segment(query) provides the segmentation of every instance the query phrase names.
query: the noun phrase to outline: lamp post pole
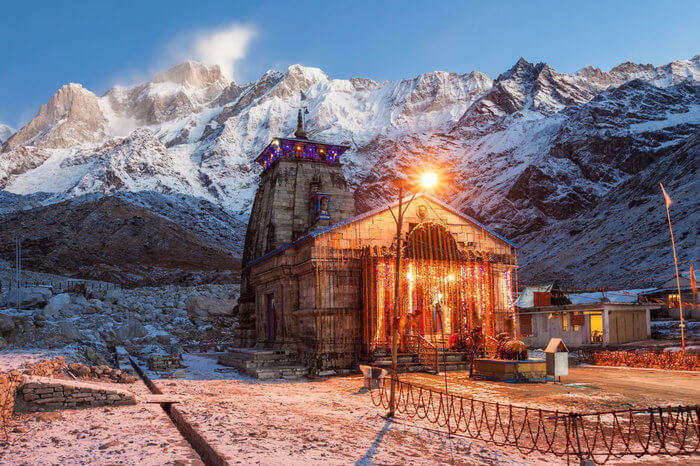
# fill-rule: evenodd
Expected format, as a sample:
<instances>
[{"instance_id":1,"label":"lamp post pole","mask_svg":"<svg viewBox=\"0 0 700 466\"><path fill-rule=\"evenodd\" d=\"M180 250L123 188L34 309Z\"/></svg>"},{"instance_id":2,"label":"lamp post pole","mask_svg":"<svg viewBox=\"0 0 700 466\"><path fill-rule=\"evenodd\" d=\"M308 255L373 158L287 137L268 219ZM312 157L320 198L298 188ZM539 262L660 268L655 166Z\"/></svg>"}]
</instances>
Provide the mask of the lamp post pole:
<instances>
[{"instance_id":1,"label":"lamp post pole","mask_svg":"<svg viewBox=\"0 0 700 466\"><path fill-rule=\"evenodd\" d=\"M393 210L389 206L389 210L394 218L397 227L396 232L396 251L394 281L394 304L391 316L391 329L392 333L391 346L391 367L392 371L388 417L393 417L395 413L396 401L396 387L398 382L397 363L397 356L398 336L397 321L401 315L400 283L402 259L401 253L402 245L402 232L403 218L405 211L410 205L419 192L415 192L404 206L403 202L404 190L404 186L403 181L399 181L399 195L397 215L394 215ZM437 175L434 173L426 173L423 177L422 184L425 189L430 189L437 181Z\"/></svg>"},{"instance_id":2,"label":"lamp post pole","mask_svg":"<svg viewBox=\"0 0 700 466\"><path fill-rule=\"evenodd\" d=\"M399 184L399 198L398 209L396 221L397 228L396 233L396 250L394 284L394 304L391 317L392 332L391 349L391 355L392 373L388 417L393 417L395 413L396 393L396 387L398 379L397 370L397 343L398 337L397 320L400 314L400 282L402 236L403 208L402 204L403 196L403 183Z\"/></svg>"}]
</instances>

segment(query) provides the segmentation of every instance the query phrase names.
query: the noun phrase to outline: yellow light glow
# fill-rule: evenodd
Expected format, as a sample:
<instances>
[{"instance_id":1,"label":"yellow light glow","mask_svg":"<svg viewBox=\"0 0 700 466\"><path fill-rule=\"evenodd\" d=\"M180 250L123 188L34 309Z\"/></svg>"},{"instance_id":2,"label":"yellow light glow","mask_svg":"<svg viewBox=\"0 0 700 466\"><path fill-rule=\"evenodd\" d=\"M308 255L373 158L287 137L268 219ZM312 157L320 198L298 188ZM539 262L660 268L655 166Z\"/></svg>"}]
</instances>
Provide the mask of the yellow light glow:
<instances>
[{"instance_id":1,"label":"yellow light glow","mask_svg":"<svg viewBox=\"0 0 700 466\"><path fill-rule=\"evenodd\" d=\"M438 177L436 173L432 172L428 172L424 174L423 174L421 182L424 188L426 189L430 189L435 186L438 180Z\"/></svg>"},{"instance_id":2,"label":"yellow light glow","mask_svg":"<svg viewBox=\"0 0 700 466\"><path fill-rule=\"evenodd\" d=\"M450 282L454 282L455 280L455 275L452 273L450 273L447 277L447 278Z\"/></svg>"}]
</instances>

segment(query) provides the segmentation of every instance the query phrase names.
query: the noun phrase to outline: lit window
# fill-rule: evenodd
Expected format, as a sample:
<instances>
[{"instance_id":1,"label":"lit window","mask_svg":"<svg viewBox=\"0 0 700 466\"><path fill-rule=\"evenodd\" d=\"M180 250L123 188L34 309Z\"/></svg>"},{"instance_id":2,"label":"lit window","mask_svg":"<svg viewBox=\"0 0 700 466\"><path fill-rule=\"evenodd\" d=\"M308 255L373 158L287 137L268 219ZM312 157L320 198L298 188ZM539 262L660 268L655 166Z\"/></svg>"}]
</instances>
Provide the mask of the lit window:
<instances>
[{"instance_id":1,"label":"lit window","mask_svg":"<svg viewBox=\"0 0 700 466\"><path fill-rule=\"evenodd\" d=\"M668 307L671 308L679 307L680 298L678 294L669 294L668 297Z\"/></svg>"},{"instance_id":2,"label":"lit window","mask_svg":"<svg viewBox=\"0 0 700 466\"><path fill-rule=\"evenodd\" d=\"M563 313L561 314L562 318L562 331L568 331L568 315L567 313Z\"/></svg>"},{"instance_id":3,"label":"lit window","mask_svg":"<svg viewBox=\"0 0 700 466\"><path fill-rule=\"evenodd\" d=\"M593 343L603 343L603 326L602 313L592 313L585 313L590 316L590 332L591 330L590 341Z\"/></svg>"}]
</instances>

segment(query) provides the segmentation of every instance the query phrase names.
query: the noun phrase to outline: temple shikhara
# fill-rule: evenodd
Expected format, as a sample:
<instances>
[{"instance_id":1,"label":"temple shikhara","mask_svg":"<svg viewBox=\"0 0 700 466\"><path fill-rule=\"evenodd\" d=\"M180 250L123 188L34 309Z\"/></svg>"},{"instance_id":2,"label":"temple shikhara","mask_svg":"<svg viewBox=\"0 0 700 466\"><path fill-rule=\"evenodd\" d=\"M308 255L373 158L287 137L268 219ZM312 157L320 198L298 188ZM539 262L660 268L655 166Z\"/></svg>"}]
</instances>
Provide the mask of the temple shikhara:
<instances>
[{"instance_id":1,"label":"temple shikhara","mask_svg":"<svg viewBox=\"0 0 700 466\"><path fill-rule=\"evenodd\" d=\"M256 158L263 168L246 235L239 311L242 323L249 326L255 347L282 351L301 363L318 370L348 368L386 356L391 349L392 316L398 331L398 349L404 354L419 353L421 348L455 348L473 331L478 329L484 336L484 350L494 357L497 334L505 332L513 336L518 323L515 308L516 249L514 244L428 194L417 194L404 213L401 251L396 250L396 214L398 201L356 216L353 198L342 171L341 160L348 146L308 140L302 126L300 113L298 128L293 138L276 138ZM399 302L394 302L396 254L401 254Z\"/></svg>"}]
</instances>

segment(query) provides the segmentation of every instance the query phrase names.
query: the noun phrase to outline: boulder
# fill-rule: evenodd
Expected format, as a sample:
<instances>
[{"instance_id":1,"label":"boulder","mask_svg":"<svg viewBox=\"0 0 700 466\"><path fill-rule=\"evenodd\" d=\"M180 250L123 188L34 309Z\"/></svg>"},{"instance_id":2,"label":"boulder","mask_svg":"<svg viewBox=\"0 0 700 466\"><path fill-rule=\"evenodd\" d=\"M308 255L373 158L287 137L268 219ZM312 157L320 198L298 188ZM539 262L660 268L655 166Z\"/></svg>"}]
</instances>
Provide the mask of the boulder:
<instances>
[{"instance_id":1,"label":"boulder","mask_svg":"<svg viewBox=\"0 0 700 466\"><path fill-rule=\"evenodd\" d=\"M46 305L52 295L52 292L50 288L45 286L27 286L20 289L18 294L17 289L10 289L4 294L0 300L0 307L16 307L19 293L19 305L20 309L33 309L42 307Z\"/></svg>"},{"instance_id":2,"label":"boulder","mask_svg":"<svg viewBox=\"0 0 700 466\"><path fill-rule=\"evenodd\" d=\"M15 330L16 326L14 319L10 315L0 314L0 333L7 334L11 333Z\"/></svg>"},{"instance_id":3,"label":"boulder","mask_svg":"<svg viewBox=\"0 0 700 466\"><path fill-rule=\"evenodd\" d=\"M106 364L107 362L105 358L100 354L95 351L92 347L87 347L83 353L86 359L91 362L97 364Z\"/></svg>"},{"instance_id":4,"label":"boulder","mask_svg":"<svg viewBox=\"0 0 700 466\"><path fill-rule=\"evenodd\" d=\"M71 304L71 298L70 294L66 293L61 293L54 296L49 299L47 304L44 309L47 314L45 315L55 316L61 314L65 315L69 313Z\"/></svg>"},{"instance_id":5,"label":"boulder","mask_svg":"<svg viewBox=\"0 0 700 466\"><path fill-rule=\"evenodd\" d=\"M82 314L88 314L103 313L104 309L103 302L98 299L91 299L86 307L82 309Z\"/></svg>"},{"instance_id":6,"label":"boulder","mask_svg":"<svg viewBox=\"0 0 700 466\"><path fill-rule=\"evenodd\" d=\"M71 303L72 301L72 311L74 314L83 313L87 309L91 308L91 304L84 295L72 295Z\"/></svg>"},{"instance_id":7,"label":"boulder","mask_svg":"<svg viewBox=\"0 0 700 466\"><path fill-rule=\"evenodd\" d=\"M68 340L74 341L78 341L82 340L82 336L80 332L73 322L66 320L58 322L58 331L62 336Z\"/></svg>"},{"instance_id":8,"label":"boulder","mask_svg":"<svg viewBox=\"0 0 700 466\"><path fill-rule=\"evenodd\" d=\"M234 308L237 304L237 300L233 299L222 299L208 298L199 296L188 298L186 309L190 319L193 323L212 320L214 317L223 316L232 316Z\"/></svg>"},{"instance_id":9,"label":"boulder","mask_svg":"<svg viewBox=\"0 0 700 466\"><path fill-rule=\"evenodd\" d=\"M145 327L140 322L136 321L132 321L128 323L117 327L114 330L115 337L118 342L127 342L134 339L141 338L147 335L147 331Z\"/></svg>"},{"instance_id":10,"label":"boulder","mask_svg":"<svg viewBox=\"0 0 700 466\"><path fill-rule=\"evenodd\" d=\"M104 297L104 301L107 303L112 304L119 304L122 298L122 294L119 290L113 289L106 293Z\"/></svg>"}]
</instances>

